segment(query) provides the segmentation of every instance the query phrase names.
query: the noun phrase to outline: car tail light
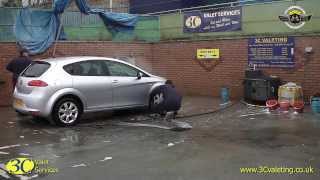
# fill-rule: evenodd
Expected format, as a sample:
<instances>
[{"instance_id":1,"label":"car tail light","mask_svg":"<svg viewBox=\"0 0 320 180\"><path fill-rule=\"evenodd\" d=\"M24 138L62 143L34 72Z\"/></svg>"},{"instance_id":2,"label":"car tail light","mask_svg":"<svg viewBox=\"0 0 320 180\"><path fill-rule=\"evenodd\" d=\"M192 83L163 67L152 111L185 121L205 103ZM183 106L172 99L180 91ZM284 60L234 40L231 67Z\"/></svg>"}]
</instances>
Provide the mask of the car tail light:
<instances>
[{"instance_id":1,"label":"car tail light","mask_svg":"<svg viewBox=\"0 0 320 180\"><path fill-rule=\"evenodd\" d=\"M49 85L45 82L40 80L33 80L28 82L28 86L43 87L45 87Z\"/></svg>"}]
</instances>

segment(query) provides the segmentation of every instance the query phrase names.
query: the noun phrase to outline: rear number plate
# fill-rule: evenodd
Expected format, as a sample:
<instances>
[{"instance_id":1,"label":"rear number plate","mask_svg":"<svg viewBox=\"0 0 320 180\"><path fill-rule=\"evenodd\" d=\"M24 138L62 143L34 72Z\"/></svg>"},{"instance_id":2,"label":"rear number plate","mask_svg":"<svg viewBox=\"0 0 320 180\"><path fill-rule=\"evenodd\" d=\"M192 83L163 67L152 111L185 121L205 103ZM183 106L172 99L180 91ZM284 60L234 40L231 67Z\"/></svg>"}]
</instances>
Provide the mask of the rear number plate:
<instances>
[{"instance_id":1,"label":"rear number plate","mask_svg":"<svg viewBox=\"0 0 320 180\"><path fill-rule=\"evenodd\" d=\"M20 99L15 98L13 104L15 105L13 106L19 107L23 107L24 106L24 102Z\"/></svg>"}]
</instances>

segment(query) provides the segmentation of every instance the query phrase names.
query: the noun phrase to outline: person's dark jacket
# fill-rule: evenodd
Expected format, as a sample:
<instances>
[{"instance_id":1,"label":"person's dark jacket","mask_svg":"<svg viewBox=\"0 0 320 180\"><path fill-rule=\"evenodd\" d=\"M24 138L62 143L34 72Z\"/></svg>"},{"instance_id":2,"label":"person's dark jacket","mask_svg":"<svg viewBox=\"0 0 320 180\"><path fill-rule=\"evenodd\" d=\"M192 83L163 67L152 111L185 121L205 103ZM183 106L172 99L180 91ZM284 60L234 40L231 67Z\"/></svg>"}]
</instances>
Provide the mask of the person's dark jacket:
<instances>
[{"instance_id":1,"label":"person's dark jacket","mask_svg":"<svg viewBox=\"0 0 320 180\"><path fill-rule=\"evenodd\" d=\"M18 77L21 72L32 63L32 60L30 58L26 57L18 57L14 59L7 65L6 69L12 73L13 73L13 80L17 80Z\"/></svg>"},{"instance_id":2,"label":"person's dark jacket","mask_svg":"<svg viewBox=\"0 0 320 180\"><path fill-rule=\"evenodd\" d=\"M153 97L153 95L162 94L163 94L163 99L162 103L155 105L151 105L151 110L154 112L159 113L173 111L178 111L181 107L182 98L181 94L171 85L169 84L165 84L158 87L152 92L151 97Z\"/></svg>"}]
</instances>

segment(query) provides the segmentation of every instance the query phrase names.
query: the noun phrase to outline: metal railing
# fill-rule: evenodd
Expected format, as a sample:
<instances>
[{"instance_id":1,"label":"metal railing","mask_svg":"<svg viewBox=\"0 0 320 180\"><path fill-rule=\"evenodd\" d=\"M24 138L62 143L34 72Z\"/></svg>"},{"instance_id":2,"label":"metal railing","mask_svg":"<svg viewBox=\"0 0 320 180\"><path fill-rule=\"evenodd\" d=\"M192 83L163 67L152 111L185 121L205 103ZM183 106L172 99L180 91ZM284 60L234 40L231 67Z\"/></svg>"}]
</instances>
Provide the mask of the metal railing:
<instances>
[{"instance_id":1,"label":"metal railing","mask_svg":"<svg viewBox=\"0 0 320 180\"><path fill-rule=\"evenodd\" d=\"M86 0L92 8L98 8L103 9L107 11L115 12L128 13L129 11L129 1L127 0L105 0L95 1L91 3L90 0ZM52 5L53 0L45 0L41 1L33 0L25 0L27 1L20 0L20 2L18 3L12 4L4 3L0 4L0 8L22 8L27 6L31 8L40 9L52 9L53 5L53 3ZM74 2L72 0L71 3L67 9L67 11L79 11Z\"/></svg>"},{"instance_id":2,"label":"metal railing","mask_svg":"<svg viewBox=\"0 0 320 180\"><path fill-rule=\"evenodd\" d=\"M261 4L267 4L281 2L295 2L298 0L275 0L264 2L258 2L255 0L238 0L236 1L224 3L215 4L200 6L185 8L162 11L150 13L144 14L147 15L158 15L176 13L189 12L203 10L208 10L221 8L228 7L247 6Z\"/></svg>"}]
</instances>

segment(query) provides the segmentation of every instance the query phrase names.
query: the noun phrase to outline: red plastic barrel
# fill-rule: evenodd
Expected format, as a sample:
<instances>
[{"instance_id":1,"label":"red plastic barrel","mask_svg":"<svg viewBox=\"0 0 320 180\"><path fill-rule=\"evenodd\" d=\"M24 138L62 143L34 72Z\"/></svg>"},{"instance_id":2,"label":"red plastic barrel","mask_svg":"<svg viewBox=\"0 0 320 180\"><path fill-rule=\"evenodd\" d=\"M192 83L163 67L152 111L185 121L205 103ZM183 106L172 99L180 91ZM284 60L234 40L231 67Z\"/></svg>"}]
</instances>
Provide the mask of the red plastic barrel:
<instances>
[{"instance_id":1,"label":"red plastic barrel","mask_svg":"<svg viewBox=\"0 0 320 180\"><path fill-rule=\"evenodd\" d=\"M285 100L279 102L280 108L280 110L285 111L289 111L290 103L289 101Z\"/></svg>"},{"instance_id":2,"label":"red plastic barrel","mask_svg":"<svg viewBox=\"0 0 320 180\"><path fill-rule=\"evenodd\" d=\"M304 108L304 102L302 101L296 101L298 102L294 102L293 107L296 112L301 113L303 112Z\"/></svg>"}]
</instances>

